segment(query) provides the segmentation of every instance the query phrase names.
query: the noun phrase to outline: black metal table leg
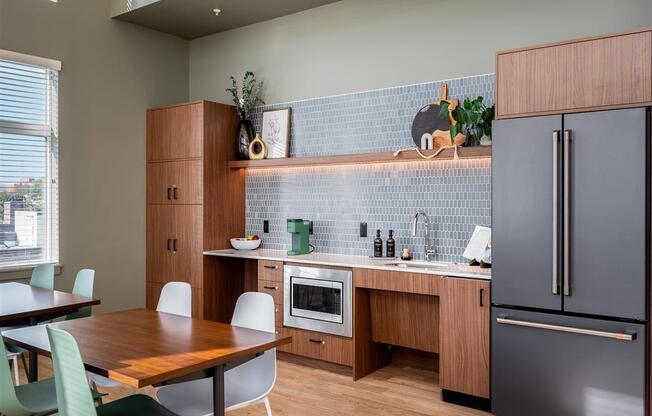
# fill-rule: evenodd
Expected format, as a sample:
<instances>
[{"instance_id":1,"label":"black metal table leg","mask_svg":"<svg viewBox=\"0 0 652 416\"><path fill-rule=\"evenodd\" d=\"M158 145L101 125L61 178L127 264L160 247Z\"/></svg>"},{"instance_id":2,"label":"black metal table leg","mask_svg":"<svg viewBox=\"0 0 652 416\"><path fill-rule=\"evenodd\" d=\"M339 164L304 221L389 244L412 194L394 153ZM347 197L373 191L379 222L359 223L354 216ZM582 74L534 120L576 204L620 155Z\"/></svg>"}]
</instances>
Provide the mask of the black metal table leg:
<instances>
[{"instance_id":1,"label":"black metal table leg","mask_svg":"<svg viewBox=\"0 0 652 416\"><path fill-rule=\"evenodd\" d=\"M224 363L215 367L213 371L213 416L225 416L225 408L224 385L224 374L225 368Z\"/></svg>"},{"instance_id":2,"label":"black metal table leg","mask_svg":"<svg viewBox=\"0 0 652 416\"><path fill-rule=\"evenodd\" d=\"M29 382L33 382L38 381L38 354L32 351L28 351L28 357L29 361L28 372L27 377ZM32 317L30 320L30 326L38 325L38 321L36 317Z\"/></svg>"}]
</instances>

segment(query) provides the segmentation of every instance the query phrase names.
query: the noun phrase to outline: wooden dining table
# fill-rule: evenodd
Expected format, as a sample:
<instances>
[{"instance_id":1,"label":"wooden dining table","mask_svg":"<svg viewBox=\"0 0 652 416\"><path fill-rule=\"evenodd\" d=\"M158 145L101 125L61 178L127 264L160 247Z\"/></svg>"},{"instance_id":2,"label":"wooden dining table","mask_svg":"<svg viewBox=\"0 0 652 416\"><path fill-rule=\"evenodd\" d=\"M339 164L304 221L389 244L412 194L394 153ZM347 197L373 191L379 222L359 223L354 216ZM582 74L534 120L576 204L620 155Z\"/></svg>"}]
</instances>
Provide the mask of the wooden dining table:
<instances>
[{"instance_id":1,"label":"wooden dining table","mask_svg":"<svg viewBox=\"0 0 652 416\"><path fill-rule=\"evenodd\" d=\"M15 282L0 283L0 327L10 327L27 325L31 326L78 311L82 308L100 304L100 300L74 295L69 293L41 288ZM38 377L37 353L29 351L28 381L36 381Z\"/></svg>"},{"instance_id":2,"label":"wooden dining table","mask_svg":"<svg viewBox=\"0 0 652 416\"><path fill-rule=\"evenodd\" d=\"M292 342L290 337L233 326L221 323L191 318L145 309L134 309L50 324L53 327L67 331L73 335L77 341L86 369L92 372L136 388L168 382L203 371L206 377L213 377L213 398L214 416L224 415L224 372L259 356L268 350ZM40 325L6 331L2 334L5 341L45 356L50 356L50 347L45 326Z\"/></svg>"}]
</instances>

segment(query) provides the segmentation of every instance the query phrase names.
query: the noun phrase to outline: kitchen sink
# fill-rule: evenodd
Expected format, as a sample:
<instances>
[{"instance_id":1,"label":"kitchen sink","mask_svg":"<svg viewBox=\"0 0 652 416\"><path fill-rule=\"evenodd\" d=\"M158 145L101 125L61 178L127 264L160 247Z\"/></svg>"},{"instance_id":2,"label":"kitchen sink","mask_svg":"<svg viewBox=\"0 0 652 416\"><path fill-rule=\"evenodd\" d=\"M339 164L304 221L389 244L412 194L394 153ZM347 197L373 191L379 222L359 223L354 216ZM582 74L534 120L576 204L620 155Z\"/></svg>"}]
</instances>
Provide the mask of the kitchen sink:
<instances>
[{"instance_id":1,"label":"kitchen sink","mask_svg":"<svg viewBox=\"0 0 652 416\"><path fill-rule=\"evenodd\" d=\"M402 268L410 268L429 269L433 269L437 268L448 267L450 264L439 262L413 262L410 261L406 262L393 262L383 264L386 266L390 266Z\"/></svg>"}]
</instances>

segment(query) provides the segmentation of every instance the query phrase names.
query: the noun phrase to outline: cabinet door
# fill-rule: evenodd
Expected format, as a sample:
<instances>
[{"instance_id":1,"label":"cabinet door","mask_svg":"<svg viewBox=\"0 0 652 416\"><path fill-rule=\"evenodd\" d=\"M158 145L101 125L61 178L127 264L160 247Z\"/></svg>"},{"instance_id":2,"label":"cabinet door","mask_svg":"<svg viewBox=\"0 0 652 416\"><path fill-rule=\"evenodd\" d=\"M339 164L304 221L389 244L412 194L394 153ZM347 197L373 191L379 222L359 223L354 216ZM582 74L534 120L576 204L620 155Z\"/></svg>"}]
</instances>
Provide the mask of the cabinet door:
<instances>
[{"instance_id":1,"label":"cabinet door","mask_svg":"<svg viewBox=\"0 0 652 416\"><path fill-rule=\"evenodd\" d=\"M644 320L646 304L646 160L648 135L646 131L647 113L645 108L567 115L564 119L564 130L569 134L570 152L568 156L570 161L570 213L569 217L570 265L569 274L563 277L570 285L570 295L564 297L564 310L572 312Z\"/></svg>"},{"instance_id":2,"label":"cabinet door","mask_svg":"<svg viewBox=\"0 0 652 416\"><path fill-rule=\"evenodd\" d=\"M558 113L652 102L652 32L649 31L540 47L497 54L496 102L497 118L542 113Z\"/></svg>"},{"instance_id":3,"label":"cabinet door","mask_svg":"<svg viewBox=\"0 0 652 416\"><path fill-rule=\"evenodd\" d=\"M553 256L553 238L560 227L553 228L553 187L553 133L562 129L562 116L547 116L543 117L494 121L492 168L492 243L493 253L492 276L492 303L561 310L561 295L553 293L553 263L560 264Z\"/></svg>"},{"instance_id":4,"label":"cabinet door","mask_svg":"<svg viewBox=\"0 0 652 416\"><path fill-rule=\"evenodd\" d=\"M151 162L147 164L147 204L202 204L203 198L203 185L202 164L202 160L184 160L182 161L158 162Z\"/></svg>"},{"instance_id":5,"label":"cabinet door","mask_svg":"<svg viewBox=\"0 0 652 416\"><path fill-rule=\"evenodd\" d=\"M193 287L202 288L202 207L198 205L148 205L147 210L147 278L148 282L166 283L172 281L181 281L190 283Z\"/></svg>"},{"instance_id":6,"label":"cabinet door","mask_svg":"<svg viewBox=\"0 0 652 416\"><path fill-rule=\"evenodd\" d=\"M202 157L203 151L203 102L160 109L150 110L147 113L147 161L195 158Z\"/></svg>"},{"instance_id":7,"label":"cabinet door","mask_svg":"<svg viewBox=\"0 0 652 416\"><path fill-rule=\"evenodd\" d=\"M489 350L490 303L489 282L476 280L448 278L442 282L442 292L440 298L441 317L440 332L440 383L442 389L454 391L485 398L489 398Z\"/></svg>"}]
</instances>

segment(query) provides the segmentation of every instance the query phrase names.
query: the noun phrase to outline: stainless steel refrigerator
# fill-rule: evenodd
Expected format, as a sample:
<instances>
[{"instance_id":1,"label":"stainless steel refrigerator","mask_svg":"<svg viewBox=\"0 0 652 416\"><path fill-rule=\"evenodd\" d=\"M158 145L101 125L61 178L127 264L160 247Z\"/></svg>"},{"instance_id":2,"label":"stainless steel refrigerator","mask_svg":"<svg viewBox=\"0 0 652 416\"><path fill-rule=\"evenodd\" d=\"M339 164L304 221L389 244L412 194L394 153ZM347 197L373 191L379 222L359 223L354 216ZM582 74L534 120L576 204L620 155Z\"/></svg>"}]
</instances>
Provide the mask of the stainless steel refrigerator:
<instances>
[{"instance_id":1,"label":"stainless steel refrigerator","mask_svg":"<svg viewBox=\"0 0 652 416\"><path fill-rule=\"evenodd\" d=\"M491 387L493 413L499 416L644 416L647 404L647 363L646 356L650 254L650 187L649 172L650 110L646 108L628 109L494 121L492 168L492 318Z\"/></svg>"}]
</instances>

